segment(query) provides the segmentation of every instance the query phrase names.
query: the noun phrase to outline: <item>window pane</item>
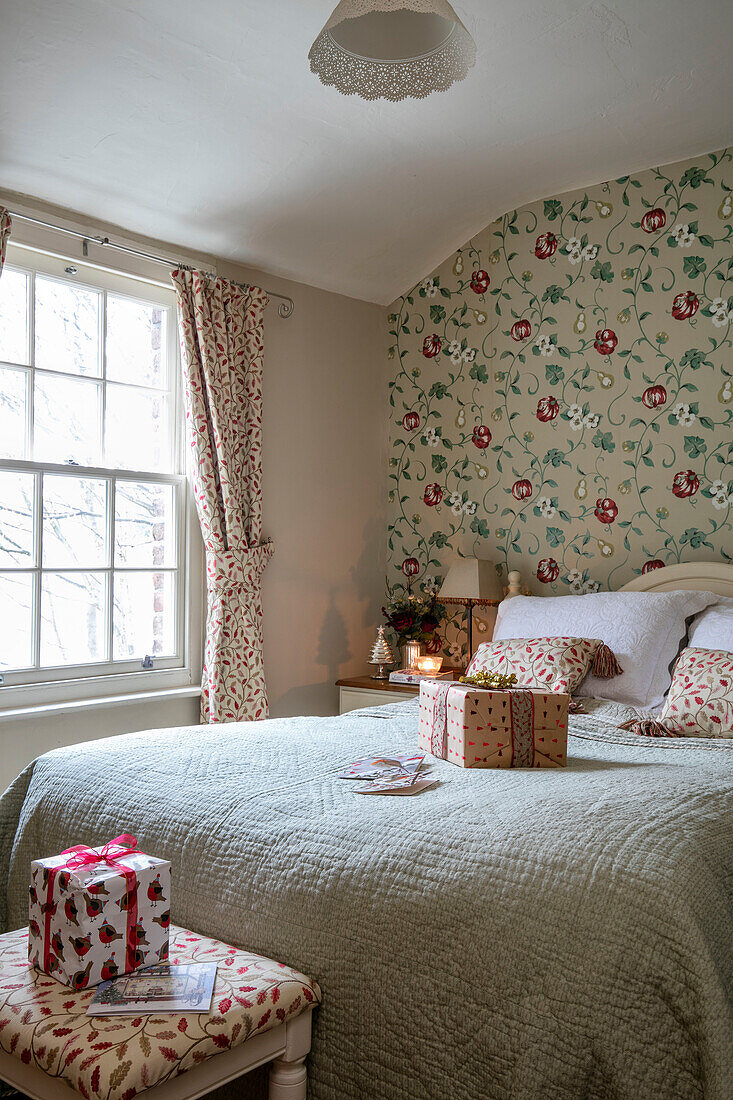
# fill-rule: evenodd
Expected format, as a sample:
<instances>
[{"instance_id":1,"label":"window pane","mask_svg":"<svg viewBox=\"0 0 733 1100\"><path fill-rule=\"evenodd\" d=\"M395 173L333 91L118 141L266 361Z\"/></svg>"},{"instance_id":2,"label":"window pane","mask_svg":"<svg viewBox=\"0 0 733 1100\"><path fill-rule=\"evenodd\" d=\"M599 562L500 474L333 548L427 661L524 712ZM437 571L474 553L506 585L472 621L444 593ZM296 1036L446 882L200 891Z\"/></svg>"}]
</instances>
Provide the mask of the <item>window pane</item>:
<instances>
[{"instance_id":1,"label":"window pane","mask_svg":"<svg viewBox=\"0 0 733 1100\"><path fill-rule=\"evenodd\" d=\"M173 573L137 572L133 573L115 573L114 582L114 660L142 659L146 655L160 656L171 655L175 652L175 610Z\"/></svg>"},{"instance_id":2,"label":"window pane","mask_svg":"<svg viewBox=\"0 0 733 1100\"><path fill-rule=\"evenodd\" d=\"M34 478L32 474L0 471L0 568L7 568L13 566L34 566L33 526ZM5 626L0 625L0 634Z\"/></svg>"},{"instance_id":3,"label":"window pane","mask_svg":"<svg viewBox=\"0 0 733 1100\"><path fill-rule=\"evenodd\" d=\"M5 267L0 282L0 359L9 362L26 364L29 360L28 355L28 275Z\"/></svg>"},{"instance_id":4,"label":"window pane","mask_svg":"<svg viewBox=\"0 0 733 1100\"><path fill-rule=\"evenodd\" d=\"M107 298L107 333L106 337L107 377L118 381L163 388L166 384L166 342L167 310L157 305L143 303L109 294Z\"/></svg>"},{"instance_id":5,"label":"window pane","mask_svg":"<svg viewBox=\"0 0 733 1100\"><path fill-rule=\"evenodd\" d=\"M37 275L35 282L35 365L46 369L88 375L100 375L99 335L100 295L97 291Z\"/></svg>"},{"instance_id":6,"label":"window pane","mask_svg":"<svg viewBox=\"0 0 733 1100\"><path fill-rule=\"evenodd\" d=\"M26 407L26 388L27 376L25 371L6 368L0 368L0 457L21 458L25 457Z\"/></svg>"},{"instance_id":7,"label":"window pane","mask_svg":"<svg viewBox=\"0 0 733 1100\"><path fill-rule=\"evenodd\" d=\"M100 414L99 410L100 384L36 374L35 385L35 460L40 461L86 465L100 465Z\"/></svg>"},{"instance_id":8,"label":"window pane","mask_svg":"<svg viewBox=\"0 0 733 1100\"><path fill-rule=\"evenodd\" d=\"M57 568L67 566L92 568L106 565L106 517L107 481L63 476L45 475L43 485L43 566Z\"/></svg>"},{"instance_id":9,"label":"window pane","mask_svg":"<svg viewBox=\"0 0 733 1100\"><path fill-rule=\"evenodd\" d=\"M0 622L3 626L0 630L0 669L15 669L29 667L32 662L32 606L33 576L27 573L0 574Z\"/></svg>"},{"instance_id":10,"label":"window pane","mask_svg":"<svg viewBox=\"0 0 733 1100\"><path fill-rule=\"evenodd\" d=\"M168 471L170 465L167 426L167 402L165 397L124 386L110 384L107 388L106 436L107 464L114 468L157 471Z\"/></svg>"},{"instance_id":11,"label":"window pane","mask_svg":"<svg viewBox=\"0 0 733 1100\"><path fill-rule=\"evenodd\" d=\"M116 484L115 507L115 564L131 566L173 566L175 561L174 493L173 486L139 482L133 482L118 480Z\"/></svg>"},{"instance_id":12,"label":"window pane","mask_svg":"<svg viewBox=\"0 0 733 1100\"><path fill-rule=\"evenodd\" d=\"M41 663L44 667L101 661L106 658L105 606L106 579L104 574L82 573L49 573L42 576L41 633Z\"/></svg>"}]
</instances>

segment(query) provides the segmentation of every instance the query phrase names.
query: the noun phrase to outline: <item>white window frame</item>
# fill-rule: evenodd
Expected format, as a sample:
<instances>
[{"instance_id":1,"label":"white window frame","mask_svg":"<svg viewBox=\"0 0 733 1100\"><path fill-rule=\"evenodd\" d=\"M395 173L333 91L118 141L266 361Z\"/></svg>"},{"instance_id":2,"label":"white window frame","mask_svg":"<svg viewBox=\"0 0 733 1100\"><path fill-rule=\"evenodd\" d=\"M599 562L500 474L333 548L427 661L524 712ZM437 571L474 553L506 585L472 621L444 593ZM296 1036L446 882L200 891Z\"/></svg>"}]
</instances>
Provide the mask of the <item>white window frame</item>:
<instances>
[{"instance_id":1,"label":"white window frame","mask_svg":"<svg viewBox=\"0 0 733 1100\"><path fill-rule=\"evenodd\" d=\"M25 364L2 362L2 366L20 370L27 377L26 402L26 445L28 454L32 445L33 383L36 371L34 345L34 281L36 273L101 292L100 333L102 372L96 379L102 391L100 416L103 447L106 366L105 332L107 292L160 305L168 310L167 367L171 405L170 473L38 462L31 459L0 459L0 469L29 473L35 477L34 568L0 569L1 573L32 573L35 587L33 646L35 667L14 671L0 671L0 717L3 710L145 692L157 692L190 687L200 675L200 651L202 624L202 558L201 539L189 482L185 475L181 378L177 332L175 294L170 284L126 271L122 272L30 245L11 242L7 245L6 270L16 269L30 275L28 286L28 342ZM73 572L74 568L53 569L42 564L42 480L45 473L107 480L107 560L104 567L80 568L76 571L105 574L109 605L113 573L151 572L151 567L114 567L114 496L118 482L139 481L173 485L177 522L175 567L157 567L154 572L170 572L176 574L175 655L154 658L152 668L143 669L141 660L119 661L112 660L112 620L108 619L108 661L54 668L40 667L40 608L41 578L44 572ZM43 369L43 373L55 377L91 377Z\"/></svg>"}]
</instances>

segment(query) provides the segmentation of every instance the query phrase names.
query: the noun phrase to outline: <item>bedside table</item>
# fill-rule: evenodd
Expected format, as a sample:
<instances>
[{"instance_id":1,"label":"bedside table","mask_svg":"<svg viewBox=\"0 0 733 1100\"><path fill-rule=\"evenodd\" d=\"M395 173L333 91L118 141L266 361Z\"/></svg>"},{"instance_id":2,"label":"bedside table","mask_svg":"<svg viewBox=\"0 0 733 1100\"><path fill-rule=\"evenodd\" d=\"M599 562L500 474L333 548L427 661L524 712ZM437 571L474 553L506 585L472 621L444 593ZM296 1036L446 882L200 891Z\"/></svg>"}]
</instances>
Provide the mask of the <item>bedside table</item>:
<instances>
[{"instance_id":1,"label":"bedside table","mask_svg":"<svg viewBox=\"0 0 733 1100\"><path fill-rule=\"evenodd\" d=\"M375 680L367 676L341 679L335 682L339 689L339 714L366 707L378 706L411 698L419 694L419 685L392 684L387 680ZM451 670L455 681L463 674L462 670Z\"/></svg>"}]
</instances>

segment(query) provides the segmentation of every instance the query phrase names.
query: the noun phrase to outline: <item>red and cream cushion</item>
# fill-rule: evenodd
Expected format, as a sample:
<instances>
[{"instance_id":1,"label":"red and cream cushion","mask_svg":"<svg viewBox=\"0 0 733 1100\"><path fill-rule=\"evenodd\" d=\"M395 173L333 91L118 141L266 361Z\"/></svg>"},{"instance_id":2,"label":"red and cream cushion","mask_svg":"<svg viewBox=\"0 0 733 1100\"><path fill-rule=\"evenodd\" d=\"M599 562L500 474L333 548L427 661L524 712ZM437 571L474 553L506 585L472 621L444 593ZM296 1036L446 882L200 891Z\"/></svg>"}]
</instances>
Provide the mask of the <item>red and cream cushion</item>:
<instances>
[{"instance_id":1,"label":"red and cream cushion","mask_svg":"<svg viewBox=\"0 0 733 1100\"><path fill-rule=\"evenodd\" d=\"M0 1050L65 1082L88 1100L130 1100L139 1092L173 1078L204 1061L292 1018L321 1002L318 984L288 966L170 925L170 961L217 962L217 974L210 1013L88 1017L85 1012L96 991L95 987L76 993L28 963L27 928L0 935Z\"/></svg>"},{"instance_id":2,"label":"red and cream cushion","mask_svg":"<svg viewBox=\"0 0 733 1100\"><path fill-rule=\"evenodd\" d=\"M729 651L698 648L685 648L677 661L666 703L660 716L668 724L672 723L686 736L733 738L733 653Z\"/></svg>"},{"instance_id":3,"label":"red and cream cushion","mask_svg":"<svg viewBox=\"0 0 733 1100\"><path fill-rule=\"evenodd\" d=\"M516 675L519 685L538 686L550 691L571 694L575 691L591 668L597 653L603 645L601 640L569 637L543 637L531 639L513 639L481 643L467 669L467 675L480 670Z\"/></svg>"}]
</instances>

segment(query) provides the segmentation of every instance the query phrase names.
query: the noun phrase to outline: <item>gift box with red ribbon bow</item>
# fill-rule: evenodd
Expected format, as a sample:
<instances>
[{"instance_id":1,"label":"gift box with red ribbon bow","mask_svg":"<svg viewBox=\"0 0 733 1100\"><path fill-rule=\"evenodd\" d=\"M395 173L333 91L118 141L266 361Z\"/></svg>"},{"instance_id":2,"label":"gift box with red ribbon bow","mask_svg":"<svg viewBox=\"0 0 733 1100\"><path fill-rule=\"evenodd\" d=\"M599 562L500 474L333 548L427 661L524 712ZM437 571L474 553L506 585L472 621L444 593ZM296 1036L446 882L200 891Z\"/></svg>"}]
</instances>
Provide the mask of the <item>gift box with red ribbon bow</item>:
<instances>
[{"instance_id":1,"label":"gift box with red ribbon bow","mask_svg":"<svg viewBox=\"0 0 733 1100\"><path fill-rule=\"evenodd\" d=\"M32 965L77 990L167 959L170 917L170 862L138 852L136 838L124 833L100 848L78 845L52 857L31 862L28 952Z\"/></svg>"},{"instance_id":2,"label":"gift box with red ribbon bow","mask_svg":"<svg viewBox=\"0 0 733 1100\"><path fill-rule=\"evenodd\" d=\"M565 694L518 688L491 690L469 684L423 681L420 687L419 714L419 744L421 749L464 768L562 767L566 765L567 749L567 720L570 697Z\"/></svg>"}]
</instances>

